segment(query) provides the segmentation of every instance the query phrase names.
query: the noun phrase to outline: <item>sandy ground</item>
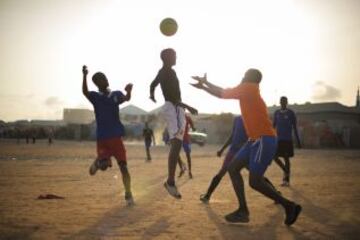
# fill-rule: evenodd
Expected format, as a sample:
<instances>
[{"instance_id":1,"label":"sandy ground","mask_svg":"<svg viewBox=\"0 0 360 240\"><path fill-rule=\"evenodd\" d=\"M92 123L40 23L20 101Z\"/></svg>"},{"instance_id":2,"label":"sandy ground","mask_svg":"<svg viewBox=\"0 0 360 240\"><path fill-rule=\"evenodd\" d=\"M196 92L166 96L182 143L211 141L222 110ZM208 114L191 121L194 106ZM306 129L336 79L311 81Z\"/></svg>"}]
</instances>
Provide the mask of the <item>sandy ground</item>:
<instances>
[{"instance_id":1,"label":"sandy ground","mask_svg":"<svg viewBox=\"0 0 360 240\"><path fill-rule=\"evenodd\" d=\"M183 200L175 200L168 195L162 185L167 173L167 148L161 146L152 148L153 163L145 163L143 145L127 145L128 160L136 206L126 208L121 176L115 162L112 169L89 177L88 168L95 156L95 142L56 142L52 147L41 141L34 145L29 145L0 141L0 239L195 239L360 239L360 151L316 150L299 150L292 162L293 177L291 188L280 188L284 195L301 203L304 211L296 224L287 228L283 223L284 214L282 208L249 188L246 179L246 192L251 213L249 224L227 224L222 217L237 207L235 196L228 175L224 178L209 204L204 206L199 200L199 195L207 189L210 180L220 167L222 160L214 156L218 146L193 147L193 171L194 177L191 181L185 174L177 183L183 196ZM272 164L266 175L279 187L282 175L278 167ZM64 196L65 200L37 200L38 195L48 193ZM248 176L244 170L243 176Z\"/></svg>"}]
</instances>

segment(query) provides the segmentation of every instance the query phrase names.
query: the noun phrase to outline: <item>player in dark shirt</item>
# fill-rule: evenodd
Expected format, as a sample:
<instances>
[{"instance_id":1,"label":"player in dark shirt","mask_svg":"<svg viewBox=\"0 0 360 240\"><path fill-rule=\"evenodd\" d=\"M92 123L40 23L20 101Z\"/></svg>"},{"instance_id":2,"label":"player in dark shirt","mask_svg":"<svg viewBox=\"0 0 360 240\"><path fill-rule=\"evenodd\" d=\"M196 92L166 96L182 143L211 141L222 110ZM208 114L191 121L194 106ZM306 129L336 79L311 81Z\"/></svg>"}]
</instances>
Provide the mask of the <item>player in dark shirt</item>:
<instances>
[{"instance_id":1,"label":"player in dark shirt","mask_svg":"<svg viewBox=\"0 0 360 240\"><path fill-rule=\"evenodd\" d=\"M163 184L171 196L180 199L181 195L178 191L175 182L175 175L177 162L179 158L185 127L185 108L192 114L197 114L197 110L194 108L182 102L179 81L175 72L172 68L176 63L176 52L170 48L162 51L161 54L161 59L163 63L163 67L159 71L156 77L150 85L150 99L155 102L156 102L154 94L156 87L160 84L165 101L162 111L163 117L166 123L170 141L170 150L168 160L168 180Z\"/></svg>"},{"instance_id":2,"label":"player in dark shirt","mask_svg":"<svg viewBox=\"0 0 360 240\"><path fill-rule=\"evenodd\" d=\"M147 121L143 130L143 134L145 146L146 153L147 157L147 161L151 161L152 160L150 152L150 149L152 142L155 146L155 138L153 132L153 131L149 126Z\"/></svg>"},{"instance_id":3,"label":"player in dark shirt","mask_svg":"<svg viewBox=\"0 0 360 240\"><path fill-rule=\"evenodd\" d=\"M297 121L295 113L291 109L287 108L288 101L287 97L283 96L280 100L281 109L277 110L274 114L273 125L277 132L278 142L277 151L274 160L280 167L283 170L284 174L282 186L290 186L290 158L294 156L294 150L292 138L292 131L294 130L295 135L297 142L298 147L301 148L300 140L297 128ZM280 157L284 158L284 162L281 161Z\"/></svg>"}]
</instances>

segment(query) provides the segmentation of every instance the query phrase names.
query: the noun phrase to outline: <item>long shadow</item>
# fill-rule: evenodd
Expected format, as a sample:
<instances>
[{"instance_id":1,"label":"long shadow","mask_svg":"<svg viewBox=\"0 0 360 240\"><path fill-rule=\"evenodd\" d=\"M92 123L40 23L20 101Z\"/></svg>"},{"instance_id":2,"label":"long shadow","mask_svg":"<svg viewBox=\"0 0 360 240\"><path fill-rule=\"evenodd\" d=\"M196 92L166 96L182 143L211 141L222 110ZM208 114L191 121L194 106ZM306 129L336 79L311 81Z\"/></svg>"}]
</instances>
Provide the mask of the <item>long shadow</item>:
<instances>
[{"instance_id":1,"label":"long shadow","mask_svg":"<svg viewBox=\"0 0 360 240\"><path fill-rule=\"evenodd\" d=\"M255 227L251 225L251 222L243 224L234 224L228 223L224 220L222 216L220 217L216 214L210 205L203 205L206 211L210 220L215 224L221 235L223 239L276 239L276 228L275 223L278 222L277 219L281 218L281 211L277 211L277 213L272 216L271 219L276 219L276 222L270 222L263 225L259 227Z\"/></svg>"},{"instance_id":2,"label":"long shadow","mask_svg":"<svg viewBox=\"0 0 360 240\"><path fill-rule=\"evenodd\" d=\"M142 237L142 239L150 239L156 237L157 237L163 233L170 233L166 230L170 227L170 225L168 221L169 217L162 217L159 219L154 223L146 229Z\"/></svg>"},{"instance_id":3,"label":"long shadow","mask_svg":"<svg viewBox=\"0 0 360 240\"><path fill-rule=\"evenodd\" d=\"M321 225L327 225L327 227L331 226L333 231L333 232L322 232L313 227L312 225L295 228L290 228L290 230L293 234L298 235L309 238L308 233L315 233L318 237L326 239L332 239L340 237L342 239L359 239L360 230L358 224L348 221L339 219L336 215L327 209L320 206L314 204L309 198L305 197L303 193L295 189L291 189L294 196L294 199L301 200L303 204L303 209L302 213L299 217L301 223L301 217L305 216L311 219L312 221ZM335 232L335 234L337 237L333 236Z\"/></svg>"},{"instance_id":4,"label":"long shadow","mask_svg":"<svg viewBox=\"0 0 360 240\"><path fill-rule=\"evenodd\" d=\"M142 208L141 206L145 206L149 203L148 199L160 199L164 198L167 194L165 190L163 192L163 187L162 182L165 176L160 176L147 182L147 189L152 189L148 193L135 200L136 202L135 206L130 207L126 206L122 206L114 208L105 213L96 223L85 229L75 234L68 237L67 239L98 239L104 236L110 235L123 227L132 225L137 223L141 218L142 222L152 215L150 210L146 208ZM124 219L126 221L121 221Z\"/></svg>"}]
</instances>

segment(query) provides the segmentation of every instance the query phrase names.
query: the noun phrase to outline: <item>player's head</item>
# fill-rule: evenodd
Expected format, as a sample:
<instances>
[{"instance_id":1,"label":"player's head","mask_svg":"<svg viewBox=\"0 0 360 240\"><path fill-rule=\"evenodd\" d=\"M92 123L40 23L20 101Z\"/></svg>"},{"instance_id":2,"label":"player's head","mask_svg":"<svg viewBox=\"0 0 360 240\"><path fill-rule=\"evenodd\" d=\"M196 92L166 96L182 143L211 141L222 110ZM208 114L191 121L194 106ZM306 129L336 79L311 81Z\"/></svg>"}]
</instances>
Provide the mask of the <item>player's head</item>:
<instances>
[{"instance_id":1,"label":"player's head","mask_svg":"<svg viewBox=\"0 0 360 240\"><path fill-rule=\"evenodd\" d=\"M288 102L288 100L286 96L282 96L280 99L280 104L282 109L286 109Z\"/></svg>"},{"instance_id":2,"label":"player's head","mask_svg":"<svg viewBox=\"0 0 360 240\"><path fill-rule=\"evenodd\" d=\"M249 69L245 72L243 79L244 82L247 82L260 83L262 79L262 75L260 71L257 69L251 69L253 68Z\"/></svg>"},{"instance_id":3,"label":"player's head","mask_svg":"<svg viewBox=\"0 0 360 240\"><path fill-rule=\"evenodd\" d=\"M172 66L176 64L176 54L175 50L171 48L163 49L160 55L161 59L162 60L164 65L172 67L170 66Z\"/></svg>"},{"instance_id":4,"label":"player's head","mask_svg":"<svg viewBox=\"0 0 360 240\"><path fill-rule=\"evenodd\" d=\"M109 84L107 79L105 75L101 72L98 72L93 75L92 79L94 83L99 89L101 91L106 90L108 88Z\"/></svg>"}]
</instances>

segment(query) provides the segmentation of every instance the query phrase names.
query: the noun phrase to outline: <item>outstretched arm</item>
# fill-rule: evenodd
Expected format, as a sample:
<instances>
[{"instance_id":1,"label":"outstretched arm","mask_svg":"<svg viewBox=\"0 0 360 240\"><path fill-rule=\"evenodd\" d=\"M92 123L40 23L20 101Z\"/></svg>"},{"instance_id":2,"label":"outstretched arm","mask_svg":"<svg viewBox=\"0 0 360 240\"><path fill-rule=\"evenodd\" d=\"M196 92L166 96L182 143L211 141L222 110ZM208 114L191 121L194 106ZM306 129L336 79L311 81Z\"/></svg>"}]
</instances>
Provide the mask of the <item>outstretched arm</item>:
<instances>
[{"instance_id":1,"label":"outstretched arm","mask_svg":"<svg viewBox=\"0 0 360 240\"><path fill-rule=\"evenodd\" d=\"M224 89L211 83L207 81L207 76L205 73L203 77L195 76L192 77L193 79L198 81L198 83L194 84L190 84L193 86L197 88L202 89L210 94L219 98L222 98L222 94Z\"/></svg>"},{"instance_id":2,"label":"outstretched arm","mask_svg":"<svg viewBox=\"0 0 360 240\"><path fill-rule=\"evenodd\" d=\"M186 109L193 115L197 115L198 114L198 110L182 102L178 102L180 103L177 103L177 105Z\"/></svg>"},{"instance_id":3,"label":"outstretched arm","mask_svg":"<svg viewBox=\"0 0 360 240\"><path fill-rule=\"evenodd\" d=\"M84 96L89 100L89 94L87 82L87 78L88 70L86 65L85 64L82 68L83 77L82 90Z\"/></svg>"}]
</instances>

